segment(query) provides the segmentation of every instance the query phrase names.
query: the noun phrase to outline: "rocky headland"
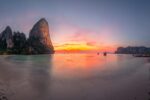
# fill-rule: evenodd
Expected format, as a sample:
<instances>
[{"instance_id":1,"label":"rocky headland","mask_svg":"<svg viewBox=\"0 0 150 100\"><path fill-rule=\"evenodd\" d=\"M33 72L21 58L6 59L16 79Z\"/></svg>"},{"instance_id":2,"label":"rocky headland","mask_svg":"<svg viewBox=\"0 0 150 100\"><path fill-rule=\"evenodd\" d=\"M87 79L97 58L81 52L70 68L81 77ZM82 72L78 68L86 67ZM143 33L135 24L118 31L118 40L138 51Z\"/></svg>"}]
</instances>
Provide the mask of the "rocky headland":
<instances>
[{"instance_id":1,"label":"rocky headland","mask_svg":"<svg viewBox=\"0 0 150 100\"><path fill-rule=\"evenodd\" d=\"M126 47L118 47L115 53L118 54L149 54L150 56L150 48L148 47L141 46L137 47L130 46Z\"/></svg>"},{"instance_id":2,"label":"rocky headland","mask_svg":"<svg viewBox=\"0 0 150 100\"><path fill-rule=\"evenodd\" d=\"M0 54L53 54L54 52L54 48L53 46L50 38L49 27L48 23L45 18L42 18L34 25L29 34L29 38L26 38L26 35L24 33L16 32L12 32L12 30L8 25L2 33L0 33Z\"/></svg>"}]
</instances>

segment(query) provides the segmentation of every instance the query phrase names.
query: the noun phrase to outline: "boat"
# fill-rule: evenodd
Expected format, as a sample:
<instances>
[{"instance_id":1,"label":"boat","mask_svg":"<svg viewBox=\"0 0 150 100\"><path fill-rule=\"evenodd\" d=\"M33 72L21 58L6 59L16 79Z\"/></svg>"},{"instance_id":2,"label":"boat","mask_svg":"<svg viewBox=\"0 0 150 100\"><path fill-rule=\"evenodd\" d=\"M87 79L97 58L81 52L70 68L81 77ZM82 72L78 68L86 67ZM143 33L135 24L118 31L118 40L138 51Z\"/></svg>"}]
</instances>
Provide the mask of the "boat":
<instances>
[{"instance_id":1,"label":"boat","mask_svg":"<svg viewBox=\"0 0 150 100\"><path fill-rule=\"evenodd\" d=\"M107 52L104 52L103 55L106 56L107 56Z\"/></svg>"}]
</instances>

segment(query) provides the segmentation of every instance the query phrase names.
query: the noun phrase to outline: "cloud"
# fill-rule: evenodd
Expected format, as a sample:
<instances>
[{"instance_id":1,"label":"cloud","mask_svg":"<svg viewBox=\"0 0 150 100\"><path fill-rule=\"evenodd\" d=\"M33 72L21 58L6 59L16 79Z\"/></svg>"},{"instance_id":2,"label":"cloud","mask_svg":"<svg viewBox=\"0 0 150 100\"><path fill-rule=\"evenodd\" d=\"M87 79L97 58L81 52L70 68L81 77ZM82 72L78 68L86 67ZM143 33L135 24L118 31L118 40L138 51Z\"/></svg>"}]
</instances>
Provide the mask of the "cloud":
<instances>
[{"instance_id":1,"label":"cloud","mask_svg":"<svg viewBox=\"0 0 150 100\"><path fill-rule=\"evenodd\" d=\"M82 46L87 49L88 48L89 50L106 51L114 51L116 46L113 36L114 35L115 35L114 29L106 27L106 28L102 27L99 31L89 30L91 29L82 28L73 24L63 21L59 25L59 30L56 30L54 34L56 36L54 40L55 44L55 48L58 49L63 49L67 47L68 48L73 48L75 49Z\"/></svg>"},{"instance_id":2,"label":"cloud","mask_svg":"<svg viewBox=\"0 0 150 100\"><path fill-rule=\"evenodd\" d=\"M86 44L90 46L95 46L96 44L96 42L87 42Z\"/></svg>"}]
</instances>

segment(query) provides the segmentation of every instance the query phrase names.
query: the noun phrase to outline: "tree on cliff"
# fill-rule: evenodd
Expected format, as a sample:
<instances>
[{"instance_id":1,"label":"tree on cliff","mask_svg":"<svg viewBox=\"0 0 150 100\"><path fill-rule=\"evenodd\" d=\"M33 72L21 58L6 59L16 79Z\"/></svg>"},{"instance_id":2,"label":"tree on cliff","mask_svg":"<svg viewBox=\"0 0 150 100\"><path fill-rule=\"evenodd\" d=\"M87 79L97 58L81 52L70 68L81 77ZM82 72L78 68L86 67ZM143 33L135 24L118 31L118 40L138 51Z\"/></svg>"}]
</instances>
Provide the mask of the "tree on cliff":
<instances>
[{"instance_id":1,"label":"tree on cliff","mask_svg":"<svg viewBox=\"0 0 150 100\"><path fill-rule=\"evenodd\" d=\"M13 53L17 54L21 54L26 53L26 37L24 33L16 32L14 32L13 39L14 46L13 49Z\"/></svg>"}]
</instances>

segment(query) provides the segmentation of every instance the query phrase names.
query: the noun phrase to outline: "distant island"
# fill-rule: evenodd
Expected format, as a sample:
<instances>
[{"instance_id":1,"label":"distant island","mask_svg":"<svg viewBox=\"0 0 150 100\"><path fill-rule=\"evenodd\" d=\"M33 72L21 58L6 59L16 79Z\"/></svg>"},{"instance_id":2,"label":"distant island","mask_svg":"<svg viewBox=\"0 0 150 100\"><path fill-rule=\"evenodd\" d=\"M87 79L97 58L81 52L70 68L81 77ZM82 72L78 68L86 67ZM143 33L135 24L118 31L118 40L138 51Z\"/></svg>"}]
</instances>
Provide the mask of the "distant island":
<instances>
[{"instance_id":1,"label":"distant island","mask_svg":"<svg viewBox=\"0 0 150 100\"><path fill-rule=\"evenodd\" d=\"M2 33L0 33L0 54L31 54L53 54L54 52L54 48L51 41L49 31L49 27L48 23L45 18L42 18L34 25L29 34L29 38L26 38L26 35L24 33L16 32L12 32L11 28L8 25Z\"/></svg>"},{"instance_id":2,"label":"distant island","mask_svg":"<svg viewBox=\"0 0 150 100\"><path fill-rule=\"evenodd\" d=\"M150 55L150 48L148 47L141 46L137 47L127 46L129 47L118 47L116 51L114 52L117 54L146 54Z\"/></svg>"}]
</instances>

